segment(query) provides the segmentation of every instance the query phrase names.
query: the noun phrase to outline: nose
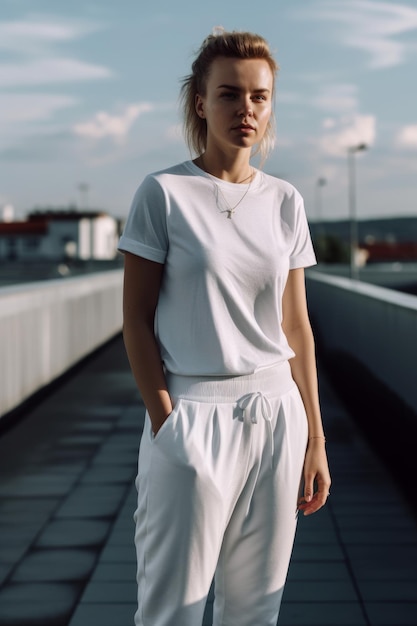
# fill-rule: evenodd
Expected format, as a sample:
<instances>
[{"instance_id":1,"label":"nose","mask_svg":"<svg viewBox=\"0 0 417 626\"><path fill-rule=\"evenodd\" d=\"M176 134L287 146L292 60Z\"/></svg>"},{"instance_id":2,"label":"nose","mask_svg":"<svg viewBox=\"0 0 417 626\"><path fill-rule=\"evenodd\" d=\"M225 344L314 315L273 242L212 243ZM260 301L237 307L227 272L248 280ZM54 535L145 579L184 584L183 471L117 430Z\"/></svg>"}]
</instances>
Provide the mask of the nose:
<instances>
[{"instance_id":1,"label":"nose","mask_svg":"<svg viewBox=\"0 0 417 626\"><path fill-rule=\"evenodd\" d=\"M253 112L252 103L250 99L251 98L244 98L240 104L239 112L237 113L242 116L243 116L244 120L247 117L251 117L253 116Z\"/></svg>"}]
</instances>

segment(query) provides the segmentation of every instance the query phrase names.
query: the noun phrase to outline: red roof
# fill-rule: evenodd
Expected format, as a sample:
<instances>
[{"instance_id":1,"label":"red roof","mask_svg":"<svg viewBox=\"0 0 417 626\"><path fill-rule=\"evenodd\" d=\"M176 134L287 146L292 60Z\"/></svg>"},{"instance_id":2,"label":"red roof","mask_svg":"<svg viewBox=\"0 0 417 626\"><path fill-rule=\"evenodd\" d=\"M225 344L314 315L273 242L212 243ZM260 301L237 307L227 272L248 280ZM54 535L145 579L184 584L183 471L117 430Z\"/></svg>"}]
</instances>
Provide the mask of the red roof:
<instances>
[{"instance_id":1,"label":"red roof","mask_svg":"<svg viewBox=\"0 0 417 626\"><path fill-rule=\"evenodd\" d=\"M378 261L390 261L413 260L417 259L417 242L380 242L378 241L371 244L361 244L360 247L367 250L369 254L367 262Z\"/></svg>"},{"instance_id":2,"label":"red roof","mask_svg":"<svg viewBox=\"0 0 417 626\"><path fill-rule=\"evenodd\" d=\"M80 211L69 209L71 210L58 210L34 211L28 215L28 221L44 221L42 220L51 221L78 221L84 218L92 219L107 215L107 213L102 211Z\"/></svg>"},{"instance_id":3,"label":"red roof","mask_svg":"<svg viewBox=\"0 0 417 626\"><path fill-rule=\"evenodd\" d=\"M102 211L85 211L65 210L59 211L48 210L44 211L36 211L28 215L27 221L4 222L0 222L0 236L33 235L42 235L48 233L48 224L53 221L79 221L86 218L91 219L109 215Z\"/></svg>"},{"instance_id":4,"label":"red roof","mask_svg":"<svg viewBox=\"0 0 417 626\"><path fill-rule=\"evenodd\" d=\"M10 236L19 235L42 235L48 233L48 223L46 219L42 220L30 221L6 222L0 222L0 235Z\"/></svg>"}]
</instances>

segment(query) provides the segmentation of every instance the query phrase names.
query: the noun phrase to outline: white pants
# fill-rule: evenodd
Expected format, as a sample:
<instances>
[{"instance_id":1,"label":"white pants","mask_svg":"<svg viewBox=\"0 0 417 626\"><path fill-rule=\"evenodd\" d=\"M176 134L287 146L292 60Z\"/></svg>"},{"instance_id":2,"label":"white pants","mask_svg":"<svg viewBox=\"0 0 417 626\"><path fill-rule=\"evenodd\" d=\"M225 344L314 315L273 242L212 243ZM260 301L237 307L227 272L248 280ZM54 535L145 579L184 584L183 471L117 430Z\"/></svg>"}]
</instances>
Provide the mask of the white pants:
<instances>
[{"instance_id":1,"label":"white pants","mask_svg":"<svg viewBox=\"0 0 417 626\"><path fill-rule=\"evenodd\" d=\"M294 539L297 515L297 501L307 441L307 419L299 392L291 376L290 365L286 362L248 376L198 379L167 374L168 386L175 408L156 436L152 435L149 417L147 415L139 453L139 469L136 484L138 491L138 507L135 513L136 528L135 539L138 567L138 610L135 616L135 626L200 626L210 585L215 574L214 626L276 626L277 619Z\"/></svg>"}]
</instances>

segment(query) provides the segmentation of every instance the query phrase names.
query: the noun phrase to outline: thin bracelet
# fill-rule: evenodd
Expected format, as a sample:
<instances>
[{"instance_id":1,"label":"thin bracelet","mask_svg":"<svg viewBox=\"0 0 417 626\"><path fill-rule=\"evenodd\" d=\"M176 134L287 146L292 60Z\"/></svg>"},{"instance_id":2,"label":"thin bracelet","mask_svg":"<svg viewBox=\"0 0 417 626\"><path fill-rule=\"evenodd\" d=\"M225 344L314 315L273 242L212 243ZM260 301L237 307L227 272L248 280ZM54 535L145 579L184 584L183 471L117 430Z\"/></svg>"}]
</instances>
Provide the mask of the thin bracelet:
<instances>
[{"instance_id":1,"label":"thin bracelet","mask_svg":"<svg viewBox=\"0 0 417 626\"><path fill-rule=\"evenodd\" d=\"M309 440L314 439L323 439L326 443L326 437L324 436L311 436L310 435Z\"/></svg>"}]
</instances>

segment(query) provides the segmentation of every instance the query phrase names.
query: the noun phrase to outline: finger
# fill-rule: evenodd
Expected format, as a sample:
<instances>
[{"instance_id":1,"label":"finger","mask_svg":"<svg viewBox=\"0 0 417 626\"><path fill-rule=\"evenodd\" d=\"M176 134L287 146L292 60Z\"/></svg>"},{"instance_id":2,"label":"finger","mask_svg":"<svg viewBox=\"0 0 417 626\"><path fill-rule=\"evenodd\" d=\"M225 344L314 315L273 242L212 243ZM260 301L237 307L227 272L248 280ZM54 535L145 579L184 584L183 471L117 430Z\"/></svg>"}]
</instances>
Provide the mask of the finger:
<instances>
[{"instance_id":1,"label":"finger","mask_svg":"<svg viewBox=\"0 0 417 626\"><path fill-rule=\"evenodd\" d=\"M304 481L305 482L304 487L304 499L307 503L311 501L313 497L314 493L314 477L311 473L311 475L306 475Z\"/></svg>"},{"instance_id":2,"label":"finger","mask_svg":"<svg viewBox=\"0 0 417 626\"><path fill-rule=\"evenodd\" d=\"M311 515L316 512L323 507L327 500L329 493L326 489L326 492L322 491L316 492L310 502L305 502L300 504L298 508L303 512L305 516Z\"/></svg>"},{"instance_id":3,"label":"finger","mask_svg":"<svg viewBox=\"0 0 417 626\"><path fill-rule=\"evenodd\" d=\"M299 510L303 513L304 516L308 516L314 513L319 510L320 507L321 509L321 505L317 503L317 501L313 495L313 499L309 503L305 503L299 506Z\"/></svg>"}]
</instances>

